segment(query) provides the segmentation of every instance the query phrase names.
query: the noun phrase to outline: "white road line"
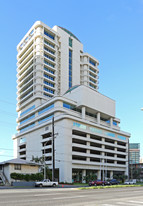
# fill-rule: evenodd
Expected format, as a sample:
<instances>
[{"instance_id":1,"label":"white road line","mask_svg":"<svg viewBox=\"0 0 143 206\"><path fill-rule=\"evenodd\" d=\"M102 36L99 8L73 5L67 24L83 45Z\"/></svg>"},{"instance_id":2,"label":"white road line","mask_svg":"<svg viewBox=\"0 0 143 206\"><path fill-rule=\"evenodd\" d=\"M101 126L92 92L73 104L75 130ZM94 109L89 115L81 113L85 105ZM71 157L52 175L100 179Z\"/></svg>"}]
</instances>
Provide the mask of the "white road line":
<instances>
[{"instance_id":1,"label":"white road line","mask_svg":"<svg viewBox=\"0 0 143 206\"><path fill-rule=\"evenodd\" d=\"M134 203L143 204L143 202L130 200L130 201L127 202Z\"/></svg>"},{"instance_id":2,"label":"white road line","mask_svg":"<svg viewBox=\"0 0 143 206\"><path fill-rule=\"evenodd\" d=\"M137 206L142 206L142 204L137 204L140 202L133 201L135 202L128 201L124 201L126 202L116 202L115 206L116 205L122 205L126 206L124 205ZM136 204L135 205L135 203L136 203Z\"/></svg>"},{"instance_id":3,"label":"white road line","mask_svg":"<svg viewBox=\"0 0 143 206\"><path fill-rule=\"evenodd\" d=\"M65 197L53 198L52 199L56 200L60 199L64 200L62 199L70 199L82 197L86 197L84 196L76 196L72 197Z\"/></svg>"},{"instance_id":4,"label":"white road line","mask_svg":"<svg viewBox=\"0 0 143 206\"><path fill-rule=\"evenodd\" d=\"M48 194L46 193L44 194L37 194L33 196L37 197L36 196L38 197L41 196L45 196L52 195L50 196L57 194L57 195L62 194L64 193L52 193Z\"/></svg>"},{"instance_id":5,"label":"white road line","mask_svg":"<svg viewBox=\"0 0 143 206\"><path fill-rule=\"evenodd\" d=\"M108 204L102 204L102 206L114 206L116 205Z\"/></svg>"}]
</instances>

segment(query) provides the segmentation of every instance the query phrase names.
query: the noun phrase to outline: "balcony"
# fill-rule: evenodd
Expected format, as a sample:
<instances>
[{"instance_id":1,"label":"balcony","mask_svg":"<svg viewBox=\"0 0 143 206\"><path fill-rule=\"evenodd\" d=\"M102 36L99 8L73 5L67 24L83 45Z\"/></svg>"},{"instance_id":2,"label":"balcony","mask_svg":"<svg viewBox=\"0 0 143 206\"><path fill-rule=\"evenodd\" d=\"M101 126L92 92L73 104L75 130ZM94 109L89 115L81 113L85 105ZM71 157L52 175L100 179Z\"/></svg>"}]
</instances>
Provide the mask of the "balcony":
<instances>
[{"instance_id":1,"label":"balcony","mask_svg":"<svg viewBox=\"0 0 143 206\"><path fill-rule=\"evenodd\" d=\"M29 62L33 57L33 56L34 55L32 51L26 58L18 67L18 71L23 71L23 69Z\"/></svg>"},{"instance_id":2,"label":"balcony","mask_svg":"<svg viewBox=\"0 0 143 206\"><path fill-rule=\"evenodd\" d=\"M33 74L32 76L28 76L30 77L26 80L28 81L23 82L23 84L19 87L18 85L18 90L17 94L24 92L26 89L27 91L27 87L28 89L33 83Z\"/></svg>"},{"instance_id":3,"label":"balcony","mask_svg":"<svg viewBox=\"0 0 143 206\"><path fill-rule=\"evenodd\" d=\"M17 63L20 64L27 59L27 58L30 54L30 53L34 51L33 48L33 42L28 49L28 50L25 51L25 54L24 52L21 58L19 58Z\"/></svg>"}]
</instances>

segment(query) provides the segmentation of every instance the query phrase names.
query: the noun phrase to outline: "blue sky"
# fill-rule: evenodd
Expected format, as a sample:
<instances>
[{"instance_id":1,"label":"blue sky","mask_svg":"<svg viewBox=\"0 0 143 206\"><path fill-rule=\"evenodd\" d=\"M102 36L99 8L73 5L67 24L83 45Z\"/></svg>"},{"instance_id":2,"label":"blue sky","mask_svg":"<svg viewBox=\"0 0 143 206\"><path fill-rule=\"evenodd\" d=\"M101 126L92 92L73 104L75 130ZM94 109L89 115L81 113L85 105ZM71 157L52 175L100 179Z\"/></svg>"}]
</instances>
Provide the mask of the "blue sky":
<instances>
[{"instance_id":1,"label":"blue sky","mask_svg":"<svg viewBox=\"0 0 143 206\"><path fill-rule=\"evenodd\" d=\"M24 0L4 1L0 0L0 17L1 21L0 26L0 60L1 58L0 70L1 74L0 79L0 161L12 158L13 152L13 147L12 136L16 131L16 61L17 63L16 56L17 55L16 46L34 23L35 21L40 20L51 27L58 25L66 28L76 35L84 45L84 51L89 53L98 59L100 63L99 68L99 92L117 101L116 102L116 117L121 119L120 128L123 130L131 133L130 142L137 142L141 143L141 155L143 158L143 113L140 109L143 105L143 25L143 0L74 0L70 1L64 0L43 0L39 1L35 0Z\"/></svg>"}]
</instances>

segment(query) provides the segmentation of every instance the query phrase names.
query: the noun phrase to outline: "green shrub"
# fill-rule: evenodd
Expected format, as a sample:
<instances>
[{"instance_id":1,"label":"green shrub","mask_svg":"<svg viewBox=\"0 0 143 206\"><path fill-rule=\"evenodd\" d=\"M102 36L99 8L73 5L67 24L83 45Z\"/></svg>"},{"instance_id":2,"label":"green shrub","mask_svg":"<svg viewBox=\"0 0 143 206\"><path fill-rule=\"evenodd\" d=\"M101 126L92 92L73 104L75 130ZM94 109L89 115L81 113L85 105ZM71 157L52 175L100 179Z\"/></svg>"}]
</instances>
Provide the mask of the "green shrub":
<instances>
[{"instance_id":1,"label":"green shrub","mask_svg":"<svg viewBox=\"0 0 143 206\"><path fill-rule=\"evenodd\" d=\"M43 174L39 173L33 174L23 174L15 173L11 173L10 175L12 179L17 180L33 181L39 181L43 180Z\"/></svg>"}]
</instances>

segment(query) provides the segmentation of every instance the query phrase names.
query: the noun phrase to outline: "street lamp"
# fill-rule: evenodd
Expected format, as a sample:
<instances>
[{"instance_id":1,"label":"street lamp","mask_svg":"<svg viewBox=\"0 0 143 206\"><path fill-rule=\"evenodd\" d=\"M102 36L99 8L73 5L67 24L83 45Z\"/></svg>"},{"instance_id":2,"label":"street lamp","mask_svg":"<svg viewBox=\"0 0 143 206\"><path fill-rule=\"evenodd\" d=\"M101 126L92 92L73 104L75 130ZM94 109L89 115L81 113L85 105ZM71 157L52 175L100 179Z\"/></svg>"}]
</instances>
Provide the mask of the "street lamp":
<instances>
[{"instance_id":1,"label":"street lamp","mask_svg":"<svg viewBox=\"0 0 143 206\"><path fill-rule=\"evenodd\" d=\"M44 179L46 179L46 162L45 153L46 155L45 151L45 147L48 142L51 141L51 138L49 138L49 140L44 143ZM52 133L50 133L50 137L52 135Z\"/></svg>"}]
</instances>

